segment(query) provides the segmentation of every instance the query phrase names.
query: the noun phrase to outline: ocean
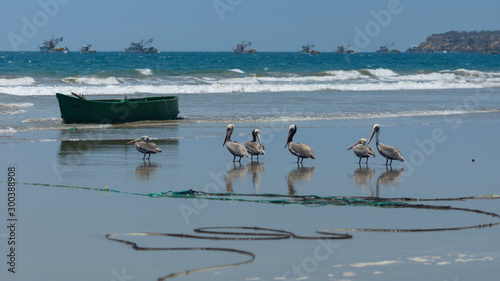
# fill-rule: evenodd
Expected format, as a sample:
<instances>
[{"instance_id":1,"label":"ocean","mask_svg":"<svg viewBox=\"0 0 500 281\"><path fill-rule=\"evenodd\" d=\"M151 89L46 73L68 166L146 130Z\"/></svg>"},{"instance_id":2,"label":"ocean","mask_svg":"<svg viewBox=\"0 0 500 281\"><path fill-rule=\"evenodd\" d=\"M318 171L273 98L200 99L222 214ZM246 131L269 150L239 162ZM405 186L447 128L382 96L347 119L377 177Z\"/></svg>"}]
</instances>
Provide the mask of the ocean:
<instances>
[{"instance_id":1,"label":"ocean","mask_svg":"<svg viewBox=\"0 0 500 281\"><path fill-rule=\"evenodd\" d=\"M0 229L0 280L153 280L194 269L189 275L173 278L177 280L471 280L497 280L499 253L498 162L500 152L491 148L500 130L500 55L473 54L384 54L374 53L305 55L298 53L265 53L238 55L229 52L137 54L115 52L48 54L33 52L0 52L0 121L1 186L16 181L15 192L3 187L0 196L0 219L5 226L15 217L15 229ZM133 122L121 124L63 124L55 94L73 92L85 95L87 99L179 95L179 120ZM242 228L261 227L289 231L297 235L324 239L248 240L216 240L192 238L195 228L226 227L220 231L240 232ZM375 123L381 124L380 141L399 148L405 160L388 166L371 141L377 156L359 164L357 156L346 149L363 137L368 139ZM235 124L232 141L250 141L252 129L260 129L266 152L258 161L245 158L235 163L223 143L227 124ZM302 165L284 146L291 123L299 127L293 141L311 145L316 159L305 159ZM164 151L147 161L128 141L147 135ZM191 190L217 194L209 198L198 197L152 196ZM350 239L328 240L316 231L327 229L352 235ZM319 196L339 198L334 204L317 204ZM107 233L126 242L120 243L106 238ZM16 248L12 251L7 241L15 239ZM133 250L131 242L149 250ZM227 268L222 266L245 262L249 263ZM14 202L15 214L6 212ZM372 205L380 200L388 205ZM15 266L16 274L7 271ZM301 205L303 199L312 201Z\"/></svg>"},{"instance_id":2,"label":"ocean","mask_svg":"<svg viewBox=\"0 0 500 281\"><path fill-rule=\"evenodd\" d=\"M68 94L72 92L83 94L89 98L104 98L158 95L179 95L182 122L204 122L215 123L252 122L262 123L309 120L336 120L458 114L481 112L497 112L500 107L500 100L497 96L489 98L487 103L467 101L466 96L473 92L495 93L500 83L500 56L476 54L390 54L368 53L348 54L324 53L317 55L309 55L287 52L248 54L240 55L227 52L183 52L152 54L129 54L122 52L113 52L54 54L43 54L36 52L0 52L0 114L3 120L0 126L0 138L14 137L17 132L37 132L31 139L51 139L50 133L45 137L43 132L69 127L62 124L55 96L57 92Z\"/></svg>"}]
</instances>

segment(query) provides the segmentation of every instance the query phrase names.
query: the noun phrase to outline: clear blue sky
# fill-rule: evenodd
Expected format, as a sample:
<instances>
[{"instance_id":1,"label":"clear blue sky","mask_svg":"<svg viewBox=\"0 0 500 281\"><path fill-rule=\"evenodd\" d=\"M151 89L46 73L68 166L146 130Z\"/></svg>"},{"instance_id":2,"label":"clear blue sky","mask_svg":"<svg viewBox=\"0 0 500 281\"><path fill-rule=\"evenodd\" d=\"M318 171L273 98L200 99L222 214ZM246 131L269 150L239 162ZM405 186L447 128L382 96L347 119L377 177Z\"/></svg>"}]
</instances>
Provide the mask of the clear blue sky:
<instances>
[{"instance_id":1,"label":"clear blue sky","mask_svg":"<svg viewBox=\"0 0 500 281\"><path fill-rule=\"evenodd\" d=\"M253 42L253 47L259 51L296 51L306 42L315 43L315 49L325 52L334 51L339 44L347 43L359 51L373 51L387 42L395 42L394 47L405 51L410 45L422 42L428 35L453 30L461 31L500 30L500 0L463 1L459 0L250 0L38 0L23 0L19 1L1 0L0 21L0 51L20 50L35 51L42 40L64 35L64 41L58 46L66 46L72 51L77 51L84 43L90 43L99 51L121 51L132 41L154 38L153 45L161 51L229 51L242 39Z\"/></svg>"}]
</instances>

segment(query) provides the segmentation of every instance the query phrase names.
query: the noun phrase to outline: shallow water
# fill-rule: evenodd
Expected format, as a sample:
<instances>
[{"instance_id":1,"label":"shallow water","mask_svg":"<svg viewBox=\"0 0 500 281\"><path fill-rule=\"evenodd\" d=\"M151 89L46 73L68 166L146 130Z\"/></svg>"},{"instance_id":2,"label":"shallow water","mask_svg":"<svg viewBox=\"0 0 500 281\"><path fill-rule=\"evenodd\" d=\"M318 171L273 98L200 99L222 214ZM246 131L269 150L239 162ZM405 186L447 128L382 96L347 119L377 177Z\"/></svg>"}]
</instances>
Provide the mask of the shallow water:
<instances>
[{"instance_id":1,"label":"shallow water","mask_svg":"<svg viewBox=\"0 0 500 281\"><path fill-rule=\"evenodd\" d=\"M258 163L243 159L241 164L231 162L232 157L222 145L225 129L223 124L184 123L160 129L167 137L155 141L164 153L151 156L151 162L143 162L142 157L126 139L75 141L88 135L78 130L59 131L61 141L29 142L2 144L3 172L11 165L16 167L18 182L103 188L124 192L144 194L192 189L201 191L258 194L268 193L297 195L438 198L498 194L496 156L486 145L492 133L499 130L496 113L438 117L409 117L384 120L380 139L388 144L396 144L405 157L406 163L393 163L391 170L379 154L360 167L354 153L345 150L362 136L367 137L375 120L365 120L355 125L349 121L304 121L296 123L299 130L294 140L310 144L317 157L298 166L295 159L284 147L288 123L237 123L233 140L247 140L252 127L260 127L267 152ZM212 226L255 226L282 229L301 235L317 236L314 231L329 228L430 228L463 226L497 222L496 218L467 212L354 206L312 206L165 198L63 187L38 186L18 184L18 273L7 276L5 268L1 274L14 280L37 278L59 280L119 280L155 280L170 273L248 260L245 256L228 253L209 253L197 251L135 251L129 246L108 240L104 236L110 233L148 232L193 234L194 228ZM304 279L353 280L465 280L469 279L496 280L499 253L493 245L498 244L499 231L497 227L456 231L410 233L379 233L351 231L353 239L324 241L294 239L270 241L218 241L164 237L119 236L148 247L222 247L249 251L257 255L253 263L227 269L218 269L176 278L186 280L288 280ZM498 200L425 202L431 204L469 208L498 213ZM427 142L436 130L442 130L444 142ZM153 135L159 128L141 128L144 134ZM121 136L120 129L103 128L99 131L118 130L117 136ZM0 248L5 254L7 244L1 243ZM5 196L0 207L5 210Z\"/></svg>"}]
</instances>

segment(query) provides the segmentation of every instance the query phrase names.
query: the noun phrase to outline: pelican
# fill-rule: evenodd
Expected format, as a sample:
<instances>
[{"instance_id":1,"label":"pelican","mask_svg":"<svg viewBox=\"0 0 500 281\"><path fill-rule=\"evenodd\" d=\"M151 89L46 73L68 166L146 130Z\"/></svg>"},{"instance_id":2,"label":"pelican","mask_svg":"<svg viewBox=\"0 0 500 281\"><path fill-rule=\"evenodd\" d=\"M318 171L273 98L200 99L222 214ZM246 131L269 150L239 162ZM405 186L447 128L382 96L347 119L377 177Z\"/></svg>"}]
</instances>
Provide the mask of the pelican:
<instances>
[{"instance_id":1,"label":"pelican","mask_svg":"<svg viewBox=\"0 0 500 281\"><path fill-rule=\"evenodd\" d=\"M297 162L298 164L300 159L302 160L300 162L301 164L304 158L308 158L315 159L314 153L309 145L298 143L293 142L292 139L295 134L297 130L297 126L295 125L290 125L287 140L285 147L285 148L288 146L290 152L294 155L298 157Z\"/></svg>"},{"instance_id":2,"label":"pelican","mask_svg":"<svg viewBox=\"0 0 500 281\"><path fill-rule=\"evenodd\" d=\"M375 153L372 148L372 147L366 144L366 139L362 138L359 141L352 146L347 149L348 150L353 149L354 152L357 157L359 157L359 163L360 165L361 161L362 158L366 158L366 164L367 164L369 157L375 157Z\"/></svg>"},{"instance_id":3,"label":"pelican","mask_svg":"<svg viewBox=\"0 0 500 281\"><path fill-rule=\"evenodd\" d=\"M135 143L136 148L139 152L144 154L143 160L145 160L145 155L149 153L148 159L149 161L151 154L162 153L162 150L156 146L156 144L152 142L148 136L142 136L142 137L132 141L128 142L127 144Z\"/></svg>"},{"instance_id":4,"label":"pelican","mask_svg":"<svg viewBox=\"0 0 500 281\"><path fill-rule=\"evenodd\" d=\"M402 162L404 162L404 160L399 150L395 147L390 146L382 144L379 140L380 127L382 127L378 124L375 124L374 126L370 137L368 143L369 144L373 137L376 132L376 145L379 152L382 156L386 158L386 165L392 165L392 160L398 160ZM388 164L389 159L390 163Z\"/></svg>"},{"instance_id":5,"label":"pelican","mask_svg":"<svg viewBox=\"0 0 500 281\"><path fill-rule=\"evenodd\" d=\"M260 134L260 130L256 129L255 128L252 132L253 137L252 141L247 141L244 143L248 153L251 155L251 160L253 160L253 156L255 155L257 156L257 160L259 159L259 155L265 155L264 145L262 144L261 143ZM256 138L258 138L258 142L257 143Z\"/></svg>"},{"instance_id":6,"label":"pelican","mask_svg":"<svg viewBox=\"0 0 500 281\"><path fill-rule=\"evenodd\" d=\"M237 142L233 142L230 138L234 129L234 125L232 124L227 125L226 134L223 144L223 147L225 144L230 153L234 156L233 161L233 162L237 162L235 160L237 156L240 157L238 162L241 162L241 158L244 157L250 157L248 154L247 149L241 144Z\"/></svg>"}]
</instances>

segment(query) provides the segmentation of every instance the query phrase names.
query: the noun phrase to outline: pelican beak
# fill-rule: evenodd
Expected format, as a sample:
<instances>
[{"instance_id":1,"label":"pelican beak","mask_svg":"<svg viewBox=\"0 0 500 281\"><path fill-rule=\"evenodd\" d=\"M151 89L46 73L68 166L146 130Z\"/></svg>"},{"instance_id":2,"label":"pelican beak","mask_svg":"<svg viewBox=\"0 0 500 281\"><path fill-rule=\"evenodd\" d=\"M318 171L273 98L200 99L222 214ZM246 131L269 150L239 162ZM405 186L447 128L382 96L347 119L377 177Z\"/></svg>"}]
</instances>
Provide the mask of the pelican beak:
<instances>
[{"instance_id":1,"label":"pelican beak","mask_svg":"<svg viewBox=\"0 0 500 281\"><path fill-rule=\"evenodd\" d=\"M136 142L142 140L142 138L138 138L138 139L128 142L127 144L131 144Z\"/></svg>"},{"instance_id":2,"label":"pelican beak","mask_svg":"<svg viewBox=\"0 0 500 281\"><path fill-rule=\"evenodd\" d=\"M373 129L368 142L367 145L371 142L372 139L378 128L375 128Z\"/></svg>"},{"instance_id":3,"label":"pelican beak","mask_svg":"<svg viewBox=\"0 0 500 281\"><path fill-rule=\"evenodd\" d=\"M223 146L226 144L228 137L230 131L228 130L227 129L225 136L224 143L223 141Z\"/></svg>"},{"instance_id":4,"label":"pelican beak","mask_svg":"<svg viewBox=\"0 0 500 281\"><path fill-rule=\"evenodd\" d=\"M257 137L260 144L261 142L261 140L260 133L257 133Z\"/></svg>"},{"instance_id":5,"label":"pelican beak","mask_svg":"<svg viewBox=\"0 0 500 281\"><path fill-rule=\"evenodd\" d=\"M347 149L347 151L351 149L355 146L361 143L359 140L358 142L353 145Z\"/></svg>"},{"instance_id":6,"label":"pelican beak","mask_svg":"<svg viewBox=\"0 0 500 281\"><path fill-rule=\"evenodd\" d=\"M291 127L292 128L291 126L288 132L287 140L285 146L285 148L288 146L291 141L292 131Z\"/></svg>"}]
</instances>

